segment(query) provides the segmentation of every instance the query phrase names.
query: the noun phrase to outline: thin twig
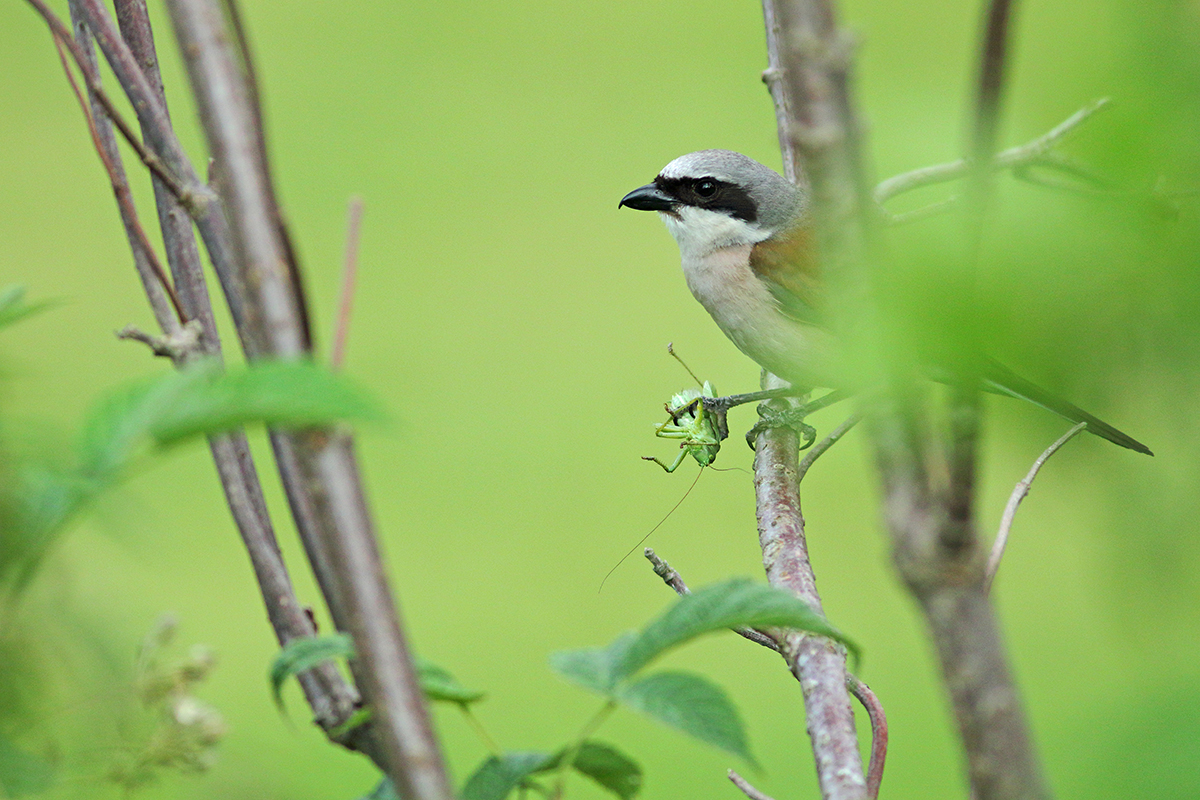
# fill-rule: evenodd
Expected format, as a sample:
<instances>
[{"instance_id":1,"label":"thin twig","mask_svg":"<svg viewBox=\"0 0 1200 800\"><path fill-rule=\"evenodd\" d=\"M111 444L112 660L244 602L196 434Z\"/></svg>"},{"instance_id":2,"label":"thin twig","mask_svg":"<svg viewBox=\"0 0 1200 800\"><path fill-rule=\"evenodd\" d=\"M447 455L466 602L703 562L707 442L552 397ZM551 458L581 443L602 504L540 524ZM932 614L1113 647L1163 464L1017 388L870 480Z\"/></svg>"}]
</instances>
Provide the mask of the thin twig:
<instances>
[{"instance_id":1,"label":"thin twig","mask_svg":"<svg viewBox=\"0 0 1200 800\"><path fill-rule=\"evenodd\" d=\"M810 448L803 459L799 462L797 470L797 483L802 482L807 473L817 459L832 447L862 419L862 413L854 413L845 420L820 442Z\"/></svg>"},{"instance_id":2,"label":"thin twig","mask_svg":"<svg viewBox=\"0 0 1200 800\"><path fill-rule=\"evenodd\" d=\"M867 790L869 800L874 800L878 797L886 760L888 741L888 729L885 712L877 697L867 684L848 672L847 677L848 687L855 698L859 700L868 713L872 730L872 742L867 775Z\"/></svg>"},{"instance_id":3,"label":"thin twig","mask_svg":"<svg viewBox=\"0 0 1200 800\"><path fill-rule=\"evenodd\" d=\"M950 162L924 167L897 175L880 182L872 193L873 201L894 225L937 213L957 202L957 198L951 198L921 209L900 215L890 215L882 206L898 195L923 187L958 180L968 175L972 169L971 162L965 158ZM1109 104L1108 98L1101 98L1080 109L1048 132L1024 144L1006 149L990 159L989 167L993 172L1009 169L1016 171L1043 164L1059 164L1048 160L1054 148L1097 112Z\"/></svg>"},{"instance_id":4,"label":"thin twig","mask_svg":"<svg viewBox=\"0 0 1200 800\"><path fill-rule=\"evenodd\" d=\"M974 164L979 165L979 179L986 186L987 169L983 166L995 151L1000 104L1005 84L1013 0L990 0L987 6L985 29L979 73L969 155Z\"/></svg>"},{"instance_id":5,"label":"thin twig","mask_svg":"<svg viewBox=\"0 0 1200 800\"><path fill-rule=\"evenodd\" d=\"M341 369L344 359L347 336L351 317L356 286L357 264L363 206L363 200L356 196L351 198L348 206L346 243L343 267L343 277L335 335L330 357L331 368L336 371Z\"/></svg>"},{"instance_id":6,"label":"thin twig","mask_svg":"<svg viewBox=\"0 0 1200 800\"><path fill-rule=\"evenodd\" d=\"M147 333L132 325L128 325L116 332L116 338L123 340L138 341L150 348L151 352L156 356L169 358L173 361L181 363L197 351L202 334L202 329L198 321L192 319L174 334L156 336Z\"/></svg>"},{"instance_id":7,"label":"thin twig","mask_svg":"<svg viewBox=\"0 0 1200 800\"><path fill-rule=\"evenodd\" d=\"M671 567L668 562L658 556L652 548L647 547L644 551L644 557L652 564L654 572L670 587L676 591L680 596L690 594L690 590L678 572ZM730 629L748 640L779 653L779 647L775 638L769 634L758 630L745 627L735 627Z\"/></svg>"},{"instance_id":8,"label":"thin twig","mask_svg":"<svg viewBox=\"0 0 1200 800\"><path fill-rule=\"evenodd\" d=\"M64 48L70 46L55 34L54 39L61 63L73 93L77 100L83 113L93 144L109 178L139 271L147 269L151 278L143 277L144 285L155 284L168 299L174 311L174 316L156 311L160 325L166 330L176 329L188 319L172 286L139 220L126 174L115 159L115 141L106 141L100 130L101 123L90 114L88 102L84 98L71 72ZM155 291L147 287L148 296L157 295Z\"/></svg>"},{"instance_id":9,"label":"thin twig","mask_svg":"<svg viewBox=\"0 0 1200 800\"><path fill-rule=\"evenodd\" d=\"M219 357L221 353L220 341L213 316L202 265L191 220L186 210L167 184L151 172L151 177L164 247L174 286L188 318L200 321L203 335L196 353L211 357ZM140 66L152 93L162 106L166 123L170 124L165 94L145 0L115 0L114 7L121 33L131 52ZM148 118L144 116L139 119L143 138L151 136ZM72 0L74 6L80 0Z\"/></svg>"},{"instance_id":10,"label":"thin twig","mask_svg":"<svg viewBox=\"0 0 1200 800\"><path fill-rule=\"evenodd\" d=\"M48 25L54 35L66 45L74 60L84 75L89 91L104 108L109 117L145 165L168 184L182 199L191 197L159 155L144 145L118 111L101 84L98 70L90 68L86 58L64 24L42 0L28 0Z\"/></svg>"},{"instance_id":11,"label":"thin twig","mask_svg":"<svg viewBox=\"0 0 1200 800\"><path fill-rule=\"evenodd\" d=\"M1025 478L1017 483L1005 507L998 532L993 544L986 568L984 588L985 592L989 592L1004 553L1009 535L1018 507L1030 491L1032 483L1045 462L1070 440L1087 427L1087 422L1080 422L1052 444L1036 459Z\"/></svg>"},{"instance_id":12,"label":"thin twig","mask_svg":"<svg viewBox=\"0 0 1200 800\"><path fill-rule=\"evenodd\" d=\"M728 778L751 800L772 800L772 798L754 787L731 768L728 772Z\"/></svg>"}]
</instances>

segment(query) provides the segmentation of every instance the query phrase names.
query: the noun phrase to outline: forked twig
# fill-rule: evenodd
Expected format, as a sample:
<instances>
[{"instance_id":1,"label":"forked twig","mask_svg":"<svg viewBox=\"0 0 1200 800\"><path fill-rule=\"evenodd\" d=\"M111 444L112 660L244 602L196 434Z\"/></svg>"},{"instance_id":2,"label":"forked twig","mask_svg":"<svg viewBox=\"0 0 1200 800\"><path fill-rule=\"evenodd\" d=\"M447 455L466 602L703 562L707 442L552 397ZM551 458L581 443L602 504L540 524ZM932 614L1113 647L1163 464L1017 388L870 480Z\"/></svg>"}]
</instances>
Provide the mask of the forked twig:
<instances>
[{"instance_id":1,"label":"forked twig","mask_svg":"<svg viewBox=\"0 0 1200 800\"><path fill-rule=\"evenodd\" d=\"M1046 461L1068 442L1087 427L1087 422L1080 422L1049 446L1035 461L1025 478L1017 483L1005 507L997 534L987 563L985 579L985 591L989 592L1001 561L1017 510L1022 501L1029 493L1034 479Z\"/></svg>"},{"instance_id":2,"label":"forked twig","mask_svg":"<svg viewBox=\"0 0 1200 800\"><path fill-rule=\"evenodd\" d=\"M91 114L88 102L84 97L70 69L66 52L72 48L81 49L73 40L64 41L52 25L52 34L61 63L73 93L84 115L87 127L95 149L104 167L116 199L122 219L142 258L152 274L162 291L170 301L176 316L175 327L188 321L174 288L155 252L139 220L127 177L110 156L106 148L96 121ZM94 88L90 88L92 95L97 96Z\"/></svg>"},{"instance_id":3,"label":"forked twig","mask_svg":"<svg viewBox=\"0 0 1200 800\"><path fill-rule=\"evenodd\" d=\"M852 674L847 673L847 685L854 697L859 700L868 713L872 731L871 749L867 774L867 791L869 800L877 800L880 788L886 759L888 743L888 729L885 712L877 697L869 686Z\"/></svg>"},{"instance_id":4,"label":"forked twig","mask_svg":"<svg viewBox=\"0 0 1200 800\"><path fill-rule=\"evenodd\" d=\"M1024 144L1003 150L992 158L987 168L993 173L1009 169L1021 176L1030 168L1043 166L1059 170L1079 171L1063 159L1053 157L1054 149L1096 113L1110 104L1108 98L1101 98L1080 109L1046 133ZM887 202L899 195L919 188L958 180L970 174L973 168L970 160L963 158L951 162L923 167L888 178L877 185L871 195L879 210L892 225L924 218L947 210L959 202L960 198L955 196L903 214L893 215L883 207Z\"/></svg>"},{"instance_id":5,"label":"forked twig","mask_svg":"<svg viewBox=\"0 0 1200 800\"><path fill-rule=\"evenodd\" d=\"M877 697L867 685L851 673L846 672L846 685L852 695L861 703L868 714L872 730L870 761L866 775L867 791L869 800L877 798L884 768L888 742L888 731L885 712ZM658 576L680 596L690 594L690 589L676 570L650 548L646 548L644 554ZM777 638L767 632L751 628L737 627L730 629L750 641L777 652L781 652Z\"/></svg>"},{"instance_id":6,"label":"forked twig","mask_svg":"<svg viewBox=\"0 0 1200 800\"><path fill-rule=\"evenodd\" d=\"M49 26L53 35L66 46L76 64L84 75L88 89L105 110L122 135L147 167L162 179L184 203L195 198L183 188L179 179L168 169L159 156L143 144L119 112L101 85L98 69L92 69L78 44L74 41L65 25L42 0L27 0Z\"/></svg>"}]
</instances>

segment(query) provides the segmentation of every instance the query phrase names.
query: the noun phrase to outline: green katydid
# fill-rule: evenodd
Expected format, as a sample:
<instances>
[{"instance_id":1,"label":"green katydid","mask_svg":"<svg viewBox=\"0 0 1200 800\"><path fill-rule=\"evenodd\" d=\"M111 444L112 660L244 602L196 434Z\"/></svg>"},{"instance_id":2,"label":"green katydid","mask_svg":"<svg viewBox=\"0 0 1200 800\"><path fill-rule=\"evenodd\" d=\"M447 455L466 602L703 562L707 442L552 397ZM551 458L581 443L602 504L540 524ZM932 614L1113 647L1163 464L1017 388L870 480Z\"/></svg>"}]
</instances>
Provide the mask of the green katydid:
<instances>
[{"instance_id":1,"label":"green katydid","mask_svg":"<svg viewBox=\"0 0 1200 800\"><path fill-rule=\"evenodd\" d=\"M716 399L715 389L710 382L700 380L674 351L672 345L668 344L668 351L687 371L701 388L686 388L673 395L670 402L664 405L669 417L665 422L655 424L655 436L667 439L680 440L680 452L672 464L668 465L656 457L643 457L644 460L653 461L670 474L677 469L686 455L691 455L702 469L714 462L720 447L720 436L712 414L704 406L704 399Z\"/></svg>"}]
</instances>

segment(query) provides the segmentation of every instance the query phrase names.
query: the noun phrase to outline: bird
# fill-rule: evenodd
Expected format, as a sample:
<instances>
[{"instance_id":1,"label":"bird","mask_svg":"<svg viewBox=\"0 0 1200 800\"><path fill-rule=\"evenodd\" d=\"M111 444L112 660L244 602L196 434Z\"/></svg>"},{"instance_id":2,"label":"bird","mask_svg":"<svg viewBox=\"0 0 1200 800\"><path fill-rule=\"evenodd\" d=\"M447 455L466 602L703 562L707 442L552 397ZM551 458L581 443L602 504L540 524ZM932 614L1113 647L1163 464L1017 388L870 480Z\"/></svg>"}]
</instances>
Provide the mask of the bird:
<instances>
[{"instance_id":1,"label":"bird","mask_svg":"<svg viewBox=\"0 0 1200 800\"><path fill-rule=\"evenodd\" d=\"M669 162L650 183L630 191L617 206L658 213L679 247L683 272L690 291L735 346L762 367L796 386L847 389L850 379L845 373L836 336L822 324L822 283L807 199L802 190L770 168L745 155L731 150L711 149L688 153ZM982 387L989 391L1025 400L1076 423L1086 422L1088 431L1118 445L1148 455L1154 455L1146 445L1055 394L1023 378L992 359L978 359ZM946 370L930 367L931 375L946 375Z\"/></svg>"}]
</instances>

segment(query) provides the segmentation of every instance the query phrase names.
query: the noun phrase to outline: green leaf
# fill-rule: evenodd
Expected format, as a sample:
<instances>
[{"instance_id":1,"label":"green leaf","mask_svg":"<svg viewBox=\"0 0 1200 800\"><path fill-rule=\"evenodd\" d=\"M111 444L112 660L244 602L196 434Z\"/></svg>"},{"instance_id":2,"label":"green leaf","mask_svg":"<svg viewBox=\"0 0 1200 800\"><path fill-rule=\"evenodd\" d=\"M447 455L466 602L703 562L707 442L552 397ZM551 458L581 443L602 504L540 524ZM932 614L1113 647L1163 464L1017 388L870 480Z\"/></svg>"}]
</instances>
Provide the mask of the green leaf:
<instances>
[{"instance_id":1,"label":"green leaf","mask_svg":"<svg viewBox=\"0 0 1200 800\"><path fill-rule=\"evenodd\" d=\"M275 656L270 671L270 679L274 701L281 711L283 711L282 686L288 678L311 668L325 661L341 658L351 658L355 655L350 635L339 633L326 635L293 639Z\"/></svg>"},{"instance_id":2,"label":"green leaf","mask_svg":"<svg viewBox=\"0 0 1200 800\"><path fill-rule=\"evenodd\" d=\"M420 657L415 657L415 663L420 687L427 699L434 701L451 702L465 706L480 700L485 696L485 692L464 688L447 670Z\"/></svg>"},{"instance_id":3,"label":"green leaf","mask_svg":"<svg viewBox=\"0 0 1200 800\"><path fill-rule=\"evenodd\" d=\"M334 373L323 365L307 360L291 361L259 361L245 368L233 369L210 380L191 385L151 422L150 431L157 443L165 446L199 434L207 434L232 429L255 421L271 426L304 427L329 423L340 420L379 420L383 416L378 407L342 375Z\"/></svg>"},{"instance_id":4,"label":"green leaf","mask_svg":"<svg viewBox=\"0 0 1200 800\"><path fill-rule=\"evenodd\" d=\"M802 601L784 591L768 585L755 583L746 578L735 578L700 590L682 597L662 615L646 626L628 646L623 658L613 664L613 679L618 682L628 679L666 650L709 632L740 626L752 627L775 626L801 630L822 635L843 643L858 660L858 649L855 644Z\"/></svg>"},{"instance_id":5,"label":"green leaf","mask_svg":"<svg viewBox=\"0 0 1200 800\"><path fill-rule=\"evenodd\" d=\"M200 362L187 370L167 373L154 379L134 384L113 392L96 405L83 426L79 448L79 463L81 472L99 482L108 482L116 479L121 471L133 461L136 456L148 450L152 443L149 432L151 427L159 417L170 413L169 409L184 395L199 388L217 375L219 368L213 362Z\"/></svg>"},{"instance_id":6,"label":"green leaf","mask_svg":"<svg viewBox=\"0 0 1200 800\"><path fill-rule=\"evenodd\" d=\"M389 778L384 777L376 787L368 794L359 799L361 800L401 800Z\"/></svg>"},{"instance_id":7,"label":"green leaf","mask_svg":"<svg viewBox=\"0 0 1200 800\"><path fill-rule=\"evenodd\" d=\"M302 427L349 419L378 419L382 416L374 404L344 378L311 361L262 362L224 372L216 362L203 359L185 368L113 393L94 410L85 426L80 447L80 464L85 474L108 481L151 445L167 447L202 434L213 434L257 422L273 426Z\"/></svg>"},{"instance_id":8,"label":"green leaf","mask_svg":"<svg viewBox=\"0 0 1200 800\"><path fill-rule=\"evenodd\" d=\"M611 697L617 680L615 668L617 664L625 659L627 649L634 640L636 635L630 631L619 637L606 648L590 648L553 653L550 657L550 667L569 681L606 697Z\"/></svg>"},{"instance_id":9,"label":"green leaf","mask_svg":"<svg viewBox=\"0 0 1200 800\"><path fill-rule=\"evenodd\" d=\"M18 469L12 490L12 499L5 505L8 516L3 534L3 546L0 550L0 585L10 584L14 593L21 592L37 572L44 559L59 539L71 518L99 489L93 482L82 480L72 471L55 470L41 465L26 465Z\"/></svg>"},{"instance_id":10,"label":"green leaf","mask_svg":"<svg viewBox=\"0 0 1200 800\"><path fill-rule=\"evenodd\" d=\"M680 672L662 672L653 674L623 687L617 696L620 701L676 729L714 746L741 757L751 764L756 763L749 751L743 724L734 705L722 689L699 675Z\"/></svg>"},{"instance_id":11,"label":"green leaf","mask_svg":"<svg viewBox=\"0 0 1200 800\"><path fill-rule=\"evenodd\" d=\"M643 775L640 765L619 751L613 746L590 740L584 742L575 755L572 766L579 773L591 779L605 789L623 800L631 800L641 788ZM541 771L545 771L557 768L568 751L564 748L555 755L552 760L545 765Z\"/></svg>"},{"instance_id":12,"label":"green leaf","mask_svg":"<svg viewBox=\"0 0 1200 800\"><path fill-rule=\"evenodd\" d=\"M515 752L504 754L500 757L492 756L486 759L468 780L460 794L460 800L504 800L511 791L532 775L546 769L553 759L549 754L534 752Z\"/></svg>"},{"instance_id":13,"label":"green leaf","mask_svg":"<svg viewBox=\"0 0 1200 800\"><path fill-rule=\"evenodd\" d=\"M39 312L56 304L50 301L45 301L29 304L24 302L26 287L19 285L11 285L0 289L0 329L23 318Z\"/></svg>"},{"instance_id":14,"label":"green leaf","mask_svg":"<svg viewBox=\"0 0 1200 800\"><path fill-rule=\"evenodd\" d=\"M0 734L0 786L5 797L16 798L41 793L51 786L54 776L54 769L50 762L45 759L23 751L4 736Z\"/></svg>"}]
</instances>

